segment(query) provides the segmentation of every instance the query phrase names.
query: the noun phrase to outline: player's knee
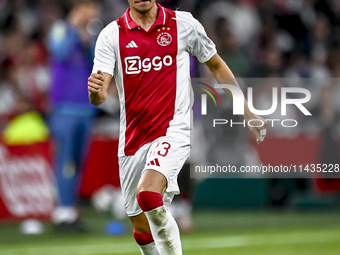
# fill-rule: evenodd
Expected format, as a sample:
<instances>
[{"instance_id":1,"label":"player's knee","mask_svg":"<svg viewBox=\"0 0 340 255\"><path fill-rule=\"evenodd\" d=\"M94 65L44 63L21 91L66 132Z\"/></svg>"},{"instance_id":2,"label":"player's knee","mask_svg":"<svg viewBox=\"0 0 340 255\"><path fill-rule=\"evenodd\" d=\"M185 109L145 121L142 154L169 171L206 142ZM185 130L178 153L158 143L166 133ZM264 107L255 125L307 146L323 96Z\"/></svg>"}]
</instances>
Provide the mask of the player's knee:
<instances>
[{"instance_id":1,"label":"player's knee","mask_svg":"<svg viewBox=\"0 0 340 255\"><path fill-rule=\"evenodd\" d=\"M156 192L148 191L142 191L137 194L137 200L140 207L144 212L147 212L157 208L163 205L163 198L161 194Z\"/></svg>"},{"instance_id":2,"label":"player's knee","mask_svg":"<svg viewBox=\"0 0 340 255\"><path fill-rule=\"evenodd\" d=\"M154 240L152 236L151 232L143 233L145 232L140 233L135 231L133 233L135 239L138 244L142 246L147 245L153 242L154 242Z\"/></svg>"}]
</instances>

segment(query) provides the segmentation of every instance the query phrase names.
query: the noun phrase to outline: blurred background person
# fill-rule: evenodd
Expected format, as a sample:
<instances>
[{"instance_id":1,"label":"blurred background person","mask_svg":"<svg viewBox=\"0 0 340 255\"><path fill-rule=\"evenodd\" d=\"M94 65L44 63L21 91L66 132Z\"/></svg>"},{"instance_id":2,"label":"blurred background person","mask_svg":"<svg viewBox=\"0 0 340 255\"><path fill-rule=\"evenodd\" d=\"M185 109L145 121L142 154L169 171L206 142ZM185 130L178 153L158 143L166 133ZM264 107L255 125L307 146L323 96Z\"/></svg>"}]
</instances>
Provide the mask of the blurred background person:
<instances>
[{"instance_id":1,"label":"blurred background person","mask_svg":"<svg viewBox=\"0 0 340 255\"><path fill-rule=\"evenodd\" d=\"M65 20L58 20L52 25L48 41L51 60L50 68L51 70L51 86L49 95L51 107L50 120L49 119L50 128L55 139L56 151L55 173L58 193L58 203L56 208L52 215L52 220L59 231L80 231L84 230L84 225L79 219L79 212L76 206L77 196L77 188L79 185L79 179L85 158L89 148L89 141L93 119L96 113L96 109L89 102L86 88L88 75L91 73L92 62L94 55L95 34L91 29L91 22L98 18L99 12L99 4L92 0L82 0L75 3Z\"/></svg>"}]
</instances>

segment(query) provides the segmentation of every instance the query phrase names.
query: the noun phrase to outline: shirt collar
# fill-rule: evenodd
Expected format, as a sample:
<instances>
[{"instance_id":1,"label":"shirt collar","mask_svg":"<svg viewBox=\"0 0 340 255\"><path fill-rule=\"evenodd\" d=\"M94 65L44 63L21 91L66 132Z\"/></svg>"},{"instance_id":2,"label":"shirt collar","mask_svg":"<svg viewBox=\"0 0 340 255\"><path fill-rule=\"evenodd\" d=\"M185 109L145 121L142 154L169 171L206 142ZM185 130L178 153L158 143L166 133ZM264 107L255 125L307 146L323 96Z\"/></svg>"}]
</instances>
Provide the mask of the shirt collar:
<instances>
[{"instance_id":1,"label":"shirt collar","mask_svg":"<svg viewBox=\"0 0 340 255\"><path fill-rule=\"evenodd\" d=\"M164 7L163 7L159 4L157 4L158 8L158 16L155 22L151 27L150 30L156 26L157 25L165 25L167 20L167 16ZM125 13L124 15L125 17L125 23L127 27L127 28L131 30L136 28L139 27L131 18L129 14L130 8L130 6Z\"/></svg>"}]
</instances>

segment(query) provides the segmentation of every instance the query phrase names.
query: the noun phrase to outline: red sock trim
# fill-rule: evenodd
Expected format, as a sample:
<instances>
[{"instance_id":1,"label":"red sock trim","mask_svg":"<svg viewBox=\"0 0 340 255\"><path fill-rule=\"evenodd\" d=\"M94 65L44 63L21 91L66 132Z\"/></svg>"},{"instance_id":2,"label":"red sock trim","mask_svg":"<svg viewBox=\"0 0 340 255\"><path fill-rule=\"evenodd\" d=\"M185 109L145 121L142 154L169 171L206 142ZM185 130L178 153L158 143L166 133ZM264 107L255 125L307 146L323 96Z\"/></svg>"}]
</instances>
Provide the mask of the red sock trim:
<instances>
[{"instance_id":1,"label":"red sock trim","mask_svg":"<svg viewBox=\"0 0 340 255\"><path fill-rule=\"evenodd\" d=\"M151 232L147 233L138 233L134 231L133 230L133 234L135 239L138 244L143 246L146 245L150 244L150 243L154 242L154 240L152 236Z\"/></svg>"},{"instance_id":2,"label":"red sock trim","mask_svg":"<svg viewBox=\"0 0 340 255\"><path fill-rule=\"evenodd\" d=\"M155 192L147 191L142 191L144 192L140 192L137 196L137 198L139 205L143 211L147 212L159 207L163 205L163 198L161 194Z\"/></svg>"}]
</instances>

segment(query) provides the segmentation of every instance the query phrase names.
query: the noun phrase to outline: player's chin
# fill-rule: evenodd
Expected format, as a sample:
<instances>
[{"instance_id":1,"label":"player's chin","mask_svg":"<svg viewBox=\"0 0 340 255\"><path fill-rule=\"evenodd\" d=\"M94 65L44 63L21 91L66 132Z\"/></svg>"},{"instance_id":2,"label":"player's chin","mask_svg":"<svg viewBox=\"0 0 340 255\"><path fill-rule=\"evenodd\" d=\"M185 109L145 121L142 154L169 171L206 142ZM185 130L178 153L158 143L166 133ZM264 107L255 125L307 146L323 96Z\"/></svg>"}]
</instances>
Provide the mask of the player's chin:
<instances>
[{"instance_id":1,"label":"player's chin","mask_svg":"<svg viewBox=\"0 0 340 255\"><path fill-rule=\"evenodd\" d=\"M150 10L152 7L152 1L150 0L134 0L134 4L137 10L141 12L145 12L150 11Z\"/></svg>"}]
</instances>

